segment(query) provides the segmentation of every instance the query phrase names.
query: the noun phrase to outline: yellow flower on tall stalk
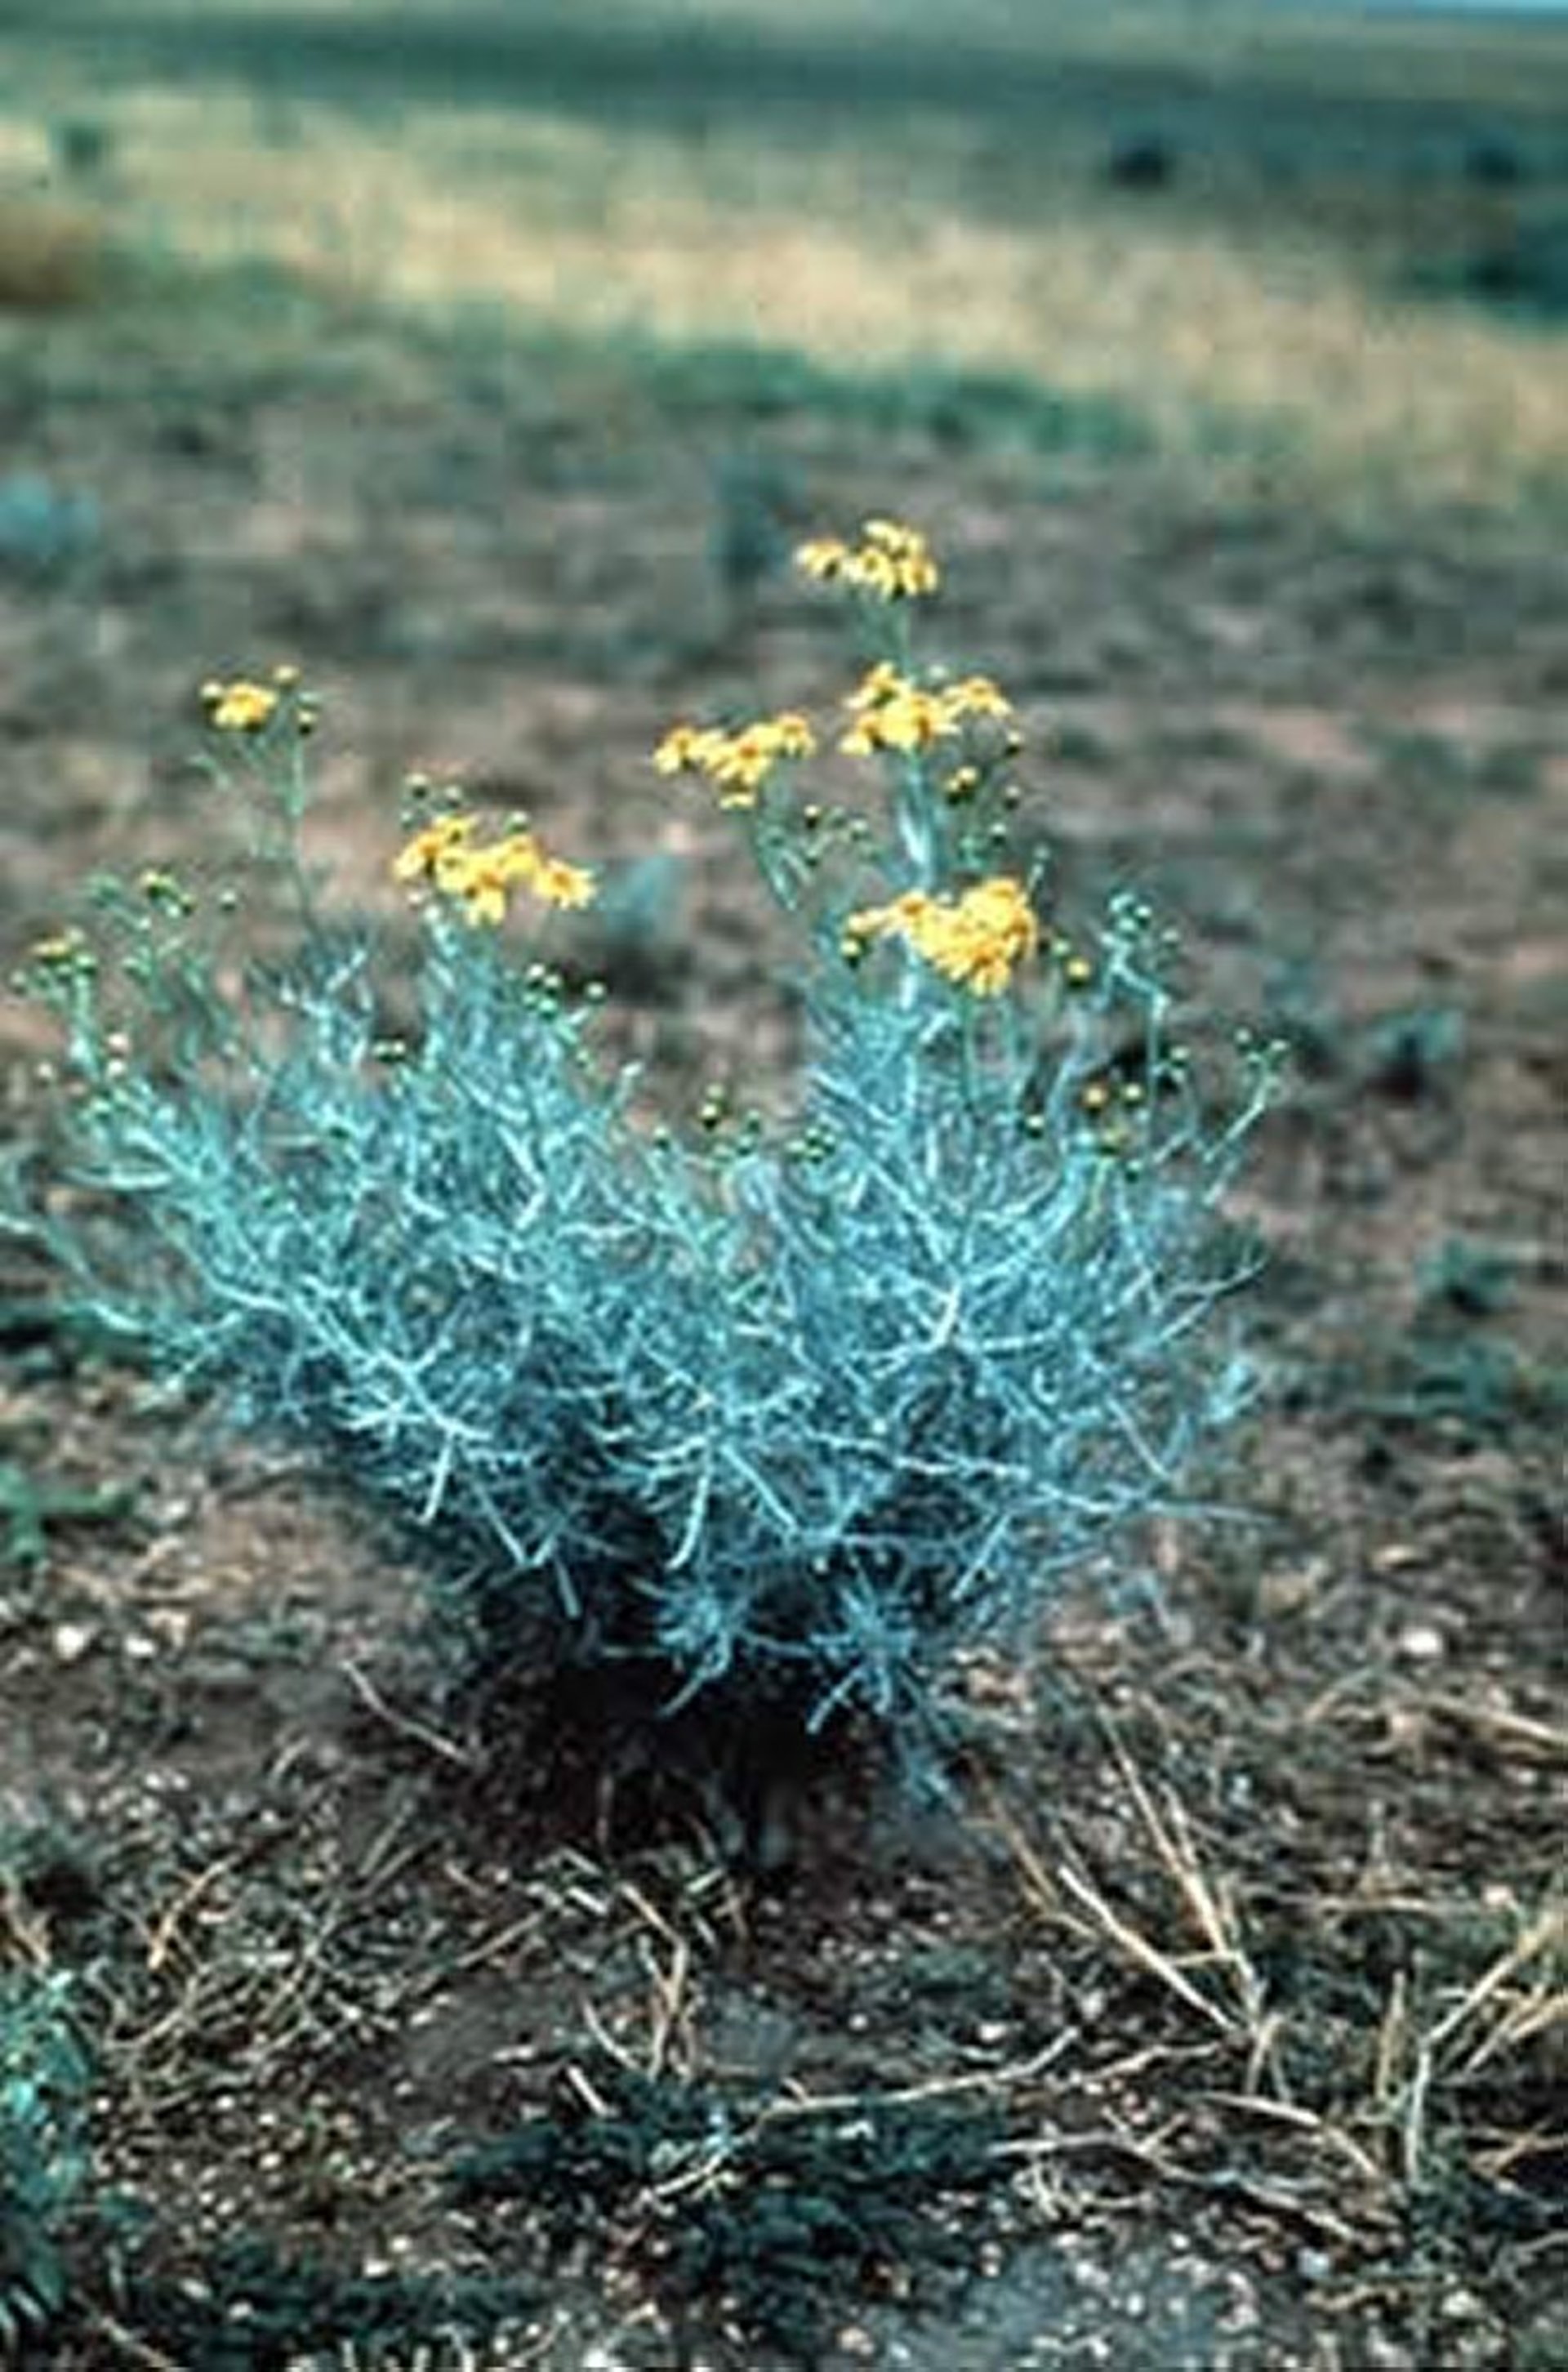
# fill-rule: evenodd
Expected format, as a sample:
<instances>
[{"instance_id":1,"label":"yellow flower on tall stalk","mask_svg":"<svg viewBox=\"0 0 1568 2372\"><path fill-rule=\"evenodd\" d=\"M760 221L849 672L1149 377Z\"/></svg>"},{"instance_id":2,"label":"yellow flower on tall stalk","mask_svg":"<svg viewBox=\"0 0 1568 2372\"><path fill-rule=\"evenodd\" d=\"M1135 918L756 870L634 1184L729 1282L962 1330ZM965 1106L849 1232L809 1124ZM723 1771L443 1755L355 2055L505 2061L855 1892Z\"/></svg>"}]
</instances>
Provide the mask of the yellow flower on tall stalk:
<instances>
[{"instance_id":1,"label":"yellow flower on tall stalk","mask_svg":"<svg viewBox=\"0 0 1568 2372\"><path fill-rule=\"evenodd\" d=\"M842 937L846 953L856 957L873 938L896 936L946 977L979 995L993 995L1007 988L1016 966L1038 950L1040 927L1025 887L1012 877L996 875L952 899L912 890L881 907L862 910L847 918Z\"/></svg>"},{"instance_id":2,"label":"yellow flower on tall stalk","mask_svg":"<svg viewBox=\"0 0 1568 2372\"><path fill-rule=\"evenodd\" d=\"M415 832L393 862L394 878L403 881L431 881L439 891L461 903L470 924L498 924L505 919L509 892L520 886L553 906L575 909L590 903L597 889L593 872L545 853L530 832L517 831L482 848L471 845L475 820L465 814L441 817Z\"/></svg>"},{"instance_id":3,"label":"yellow flower on tall stalk","mask_svg":"<svg viewBox=\"0 0 1568 2372\"><path fill-rule=\"evenodd\" d=\"M662 774L693 771L706 775L718 787L720 806L730 808L753 807L763 784L781 762L812 756L818 742L807 719L796 712L786 712L750 723L734 733L680 723L670 729L653 754L653 764Z\"/></svg>"},{"instance_id":4,"label":"yellow flower on tall stalk","mask_svg":"<svg viewBox=\"0 0 1568 2372\"><path fill-rule=\"evenodd\" d=\"M261 732L271 723L284 697L284 688L240 679L227 682L213 681L203 686L202 695L210 726L216 731L253 735Z\"/></svg>"},{"instance_id":5,"label":"yellow flower on tall stalk","mask_svg":"<svg viewBox=\"0 0 1568 2372\"><path fill-rule=\"evenodd\" d=\"M942 738L958 732L968 720L985 717L1005 720L1012 715L1012 705L991 678L975 674L953 683L924 686L903 675L891 662L882 661L874 666L844 703L854 720L839 745L847 755L865 756L885 750L901 753L918 752Z\"/></svg>"},{"instance_id":6,"label":"yellow flower on tall stalk","mask_svg":"<svg viewBox=\"0 0 1568 2372\"><path fill-rule=\"evenodd\" d=\"M841 739L840 747L847 755L866 756L883 750L912 754L928 747L949 728L940 698L903 676L889 662L880 662L845 703L855 720Z\"/></svg>"},{"instance_id":7,"label":"yellow flower on tall stalk","mask_svg":"<svg viewBox=\"0 0 1568 2372\"><path fill-rule=\"evenodd\" d=\"M939 571L922 533L903 523L880 517L864 521L860 543L854 547L838 538L815 539L799 547L796 560L804 572L819 581L841 583L879 599L890 601L931 595L939 584Z\"/></svg>"},{"instance_id":8,"label":"yellow flower on tall stalk","mask_svg":"<svg viewBox=\"0 0 1568 2372\"><path fill-rule=\"evenodd\" d=\"M286 709L294 732L308 738L317 724L319 710L315 696L302 686L298 666L287 663L273 667L266 682L245 678L210 680L202 685L200 695L210 727L215 731L254 738L262 735Z\"/></svg>"}]
</instances>

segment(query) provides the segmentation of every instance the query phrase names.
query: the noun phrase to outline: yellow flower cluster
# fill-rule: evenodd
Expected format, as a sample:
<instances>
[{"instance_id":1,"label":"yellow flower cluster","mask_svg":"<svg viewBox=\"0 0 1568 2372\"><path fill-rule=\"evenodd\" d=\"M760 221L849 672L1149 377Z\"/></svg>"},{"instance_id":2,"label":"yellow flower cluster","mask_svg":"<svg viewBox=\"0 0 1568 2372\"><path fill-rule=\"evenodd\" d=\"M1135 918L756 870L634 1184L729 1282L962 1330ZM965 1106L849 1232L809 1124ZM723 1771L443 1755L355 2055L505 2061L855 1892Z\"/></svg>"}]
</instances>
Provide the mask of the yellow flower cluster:
<instances>
[{"instance_id":1,"label":"yellow flower cluster","mask_svg":"<svg viewBox=\"0 0 1568 2372\"><path fill-rule=\"evenodd\" d=\"M271 721L281 702L281 692L274 688L240 679L228 683L212 682L203 687L203 699L211 727L219 731L254 734L263 730Z\"/></svg>"},{"instance_id":2,"label":"yellow flower cluster","mask_svg":"<svg viewBox=\"0 0 1568 2372\"><path fill-rule=\"evenodd\" d=\"M816 750L816 738L806 717L791 711L751 723L732 735L720 729L678 725L668 733L654 754L653 764L662 774L688 771L703 773L717 785L722 808L752 808L764 781L781 761L809 757Z\"/></svg>"},{"instance_id":3,"label":"yellow flower cluster","mask_svg":"<svg viewBox=\"0 0 1568 2372\"><path fill-rule=\"evenodd\" d=\"M1006 719L1013 714L1011 704L990 677L977 675L931 688L920 686L885 660L873 668L845 703L854 720L839 745L847 754L864 756L885 750L905 753L919 752L938 738L957 732L967 720L981 717Z\"/></svg>"},{"instance_id":4,"label":"yellow flower cluster","mask_svg":"<svg viewBox=\"0 0 1568 2372\"><path fill-rule=\"evenodd\" d=\"M592 872L545 854L531 834L519 829L485 846L473 845L474 818L462 814L447 814L417 830L396 857L392 869L396 878L406 883L431 882L444 894L460 901L470 924L498 924L505 918L508 892L520 886L556 907L575 908L590 903L596 890Z\"/></svg>"},{"instance_id":5,"label":"yellow flower cluster","mask_svg":"<svg viewBox=\"0 0 1568 2372\"><path fill-rule=\"evenodd\" d=\"M860 545L853 547L837 538L818 539L802 545L796 552L797 564L807 575L823 582L838 582L883 600L916 598L934 593L939 582L939 571L922 533L901 522L874 517L864 522Z\"/></svg>"},{"instance_id":6,"label":"yellow flower cluster","mask_svg":"<svg viewBox=\"0 0 1568 2372\"><path fill-rule=\"evenodd\" d=\"M261 733L271 725L285 702L298 688L299 670L289 664L273 669L270 680L265 683L241 678L229 680L213 680L202 685L201 697L210 726L216 731L253 736ZM308 731L315 719L315 706L308 695L302 695L296 703L296 720L301 731Z\"/></svg>"},{"instance_id":7,"label":"yellow flower cluster","mask_svg":"<svg viewBox=\"0 0 1568 2372\"><path fill-rule=\"evenodd\" d=\"M847 918L843 936L844 952L854 961L874 937L897 936L946 977L981 995L996 994L1007 987L1016 965L1038 950L1040 927L1024 886L1008 876L994 876L953 899L910 890L883 907L862 910Z\"/></svg>"}]
</instances>

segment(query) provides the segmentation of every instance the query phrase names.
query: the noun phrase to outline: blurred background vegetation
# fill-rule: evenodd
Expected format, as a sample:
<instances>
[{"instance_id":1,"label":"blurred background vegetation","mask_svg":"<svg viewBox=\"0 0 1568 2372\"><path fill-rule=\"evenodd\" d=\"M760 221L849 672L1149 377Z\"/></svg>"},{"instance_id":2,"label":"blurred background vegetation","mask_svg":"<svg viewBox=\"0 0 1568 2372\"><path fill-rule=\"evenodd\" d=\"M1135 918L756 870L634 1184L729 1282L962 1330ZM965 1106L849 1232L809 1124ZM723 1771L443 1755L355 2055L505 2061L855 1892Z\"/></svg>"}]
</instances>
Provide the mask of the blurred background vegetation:
<instances>
[{"instance_id":1,"label":"blurred background vegetation","mask_svg":"<svg viewBox=\"0 0 1568 2372\"><path fill-rule=\"evenodd\" d=\"M929 422L961 442L1002 434L1098 454L1154 448L1283 496L1378 520L1433 504L1529 530L1561 525L1568 469L1568 19L1501 19L1180 0L970 0L961 13L920 0L541 0L354 6L349 0L16 0L0 19L0 366L24 363L39 311L82 314L84 344L51 338L52 371L122 366L193 374L334 363L370 314L447 342L454 364L498 343L609 408L636 396L759 413L815 406Z\"/></svg>"}]
</instances>

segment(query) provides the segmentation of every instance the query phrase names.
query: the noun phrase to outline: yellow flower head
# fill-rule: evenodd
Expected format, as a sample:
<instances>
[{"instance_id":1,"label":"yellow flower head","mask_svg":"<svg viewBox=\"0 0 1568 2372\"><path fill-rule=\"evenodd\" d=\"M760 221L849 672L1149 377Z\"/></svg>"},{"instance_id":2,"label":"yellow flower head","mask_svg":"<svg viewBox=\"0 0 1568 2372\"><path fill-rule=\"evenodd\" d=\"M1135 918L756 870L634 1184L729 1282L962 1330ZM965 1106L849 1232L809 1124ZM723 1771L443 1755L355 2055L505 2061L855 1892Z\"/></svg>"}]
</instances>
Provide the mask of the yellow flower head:
<instances>
[{"instance_id":1,"label":"yellow flower head","mask_svg":"<svg viewBox=\"0 0 1568 2372\"><path fill-rule=\"evenodd\" d=\"M751 808L766 780L780 762L808 757L816 750L816 738L808 721L796 712L784 712L772 717L760 719L733 733L683 724L673 727L655 751L653 762L660 773L696 772L705 775L717 785L722 807Z\"/></svg>"},{"instance_id":2,"label":"yellow flower head","mask_svg":"<svg viewBox=\"0 0 1568 2372\"><path fill-rule=\"evenodd\" d=\"M864 522L860 545L853 547L837 538L815 539L799 547L796 560L804 572L820 582L838 582L883 600L916 598L934 593L939 582L939 571L922 533L903 523L880 517Z\"/></svg>"},{"instance_id":3,"label":"yellow flower head","mask_svg":"<svg viewBox=\"0 0 1568 2372\"><path fill-rule=\"evenodd\" d=\"M468 924L497 925L505 919L507 894L516 878L515 871L499 847L456 855L446 862L436 875L437 886L447 894L461 901Z\"/></svg>"},{"instance_id":4,"label":"yellow flower head","mask_svg":"<svg viewBox=\"0 0 1568 2372\"><path fill-rule=\"evenodd\" d=\"M844 705L854 715L863 715L904 696L914 686L891 661L884 660L873 665L854 691L845 697Z\"/></svg>"},{"instance_id":5,"label":"yellow flower head","mask_svg":"<svg viewBox=\"0 0 1568 2372\"><path fill-rule=\"evenodd\" d=\"M683 723L671 727L654 752L653 764L660 773L671 774L684 771L706 771L710 760L723 746L726 737L715 729L699 727Z\"/></svg>"},{"instance_id":6,"label":"yellow flower head","mask_svg":"<svg viewBox=\"0 0 1568 2372\"><path fill-rule=\"evenodd\" d=\"M907 937L911 932L920 928L925 917L938 910L938 901L923 891L912 890L882 906L859 910L847 918L842 930L845 940L863 944L872 939L892 936Z\"/></svg>"},{"instance_id":7,"label":"yellow flower head","mask_svg":"<svg viewBox=\"0 0 1568 2372\"><path fill-rule=\"evenodd\" d=\"M881 663L846 701L855 719L839 745L848 755L867 756L882 750L904 753L919 752L949 729L941 698L900 675L889 663Z\"/></svg>"},{"instance_id":8,"label":"yellow flower head","mask_svg":"<svg viewBox=\"0 0 1568 2372\"><path fill-rule=\"evenodd\" d=\"M579 909L590 903L596 893L596 878L591 870L540 853L528 877L528 887L548 903L563 909Z\"/></svg>"},{"instance_id":9,"label":"yellow flower head","mask_svg":"<svg viewBox=\"0 0 1568 2372\"><path fill-rule=\"evenodd\" d=\"M464 814L445 814L416 831L395 858L392 868L394 878L403 882L440 879L443 867L462 855L474 831L474 819Z\"/></svg>"},{"instance_id":10,"label":"yellow flower head","mask_svg":"<svg viewBox=\"0 0 1568 2372\"><path fill-rule=\"evenodd\" d=\"M936 739L958 733L968 720L977 717L1005 717L1011 715L1011 705L990 677L971 676L952 683L925 687L902 675L891 663L884 661L872 668L845 703L854 721L839 743L845 754L864 756L885 750L909 754L926 749Z\"/></svg>"},{"instance_id":11,"label":"yellow flower head","mask_svg":"<svg viewBox=\"0 0 1568 2372\"><path fill-rule=\"evenodd\" d=\"M285 689L276 684L266 685L241 679L227 682L213 681L203 686L202 695L211 727L215 730L252 735L261 732L271 723L284 697Z\"/></svg>"},{"instance_id":12,"label":"yellow flower head","mask_svg":"<svg viewBox=\"0 0 1568 2372\"><path fill-rule=\"evenodd\" d=\"M809 541L798 547L796 555L796 564L804 573L819 581L830 582L840 577L851 557L850 547L840 539L823 538Z\"/></svg>"},{"instance_id":13,"label":"yellow flower head","mask_svg":"<svg viewBox=\"0 0 1568 2372\"><path fill-rule=\"evenodd\" d=\"M846 952L853 952L873 938L895 936L943 975L981 996L997 994L1007 986L1016 964L1038 950L1039 924L1024 887L1010 877L997 875L952 899L912 890L884 907L864 910L848 917L844 934Z\"/></svg>"},{"instance_id":14,"label":"yellow flower head","mask_svg":"<svg viewBox=\"0 0 1568 2372\"><path fill-rule=\"evenodd\" d=\"M517 830L481 848L471 844L475 820L468 815L447 815L416 831L393 863L394 877L404 881L430 881L445 895L461 902L470 924L497 924L505 919L509 892L519 885L555 907L576 908L591 902L596 887L593 872L545 854L530 832Z\"/></svg>"},{"instance_id":15,"label":"yellow flower head","mask_svg":"<svg viewBox=\"0 0 1568 2372\"><path fill-rule=\"evenodd\" d=\"M983 675L970 675L946 688L943 696L950 715L955 721L970 716L987 716L999 719L1010 718L1013 714L1012 704L991 678Z\"/></svg>"}]
</instances>

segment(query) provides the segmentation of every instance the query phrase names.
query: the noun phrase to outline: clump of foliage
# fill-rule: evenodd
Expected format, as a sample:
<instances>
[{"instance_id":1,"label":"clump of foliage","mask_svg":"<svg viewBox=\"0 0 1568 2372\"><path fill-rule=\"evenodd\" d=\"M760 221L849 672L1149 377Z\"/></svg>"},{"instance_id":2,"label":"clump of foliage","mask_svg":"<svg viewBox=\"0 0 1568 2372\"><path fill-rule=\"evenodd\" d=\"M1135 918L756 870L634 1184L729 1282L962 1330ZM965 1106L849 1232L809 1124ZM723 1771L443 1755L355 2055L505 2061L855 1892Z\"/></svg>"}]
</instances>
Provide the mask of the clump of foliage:
<instances>
[{"instance_id":1,"label":"clump of foliage","mask_svg":"<svg viewBox=\"0 0 1568 2372\"><path fill-rule=\"evenodd\" d=\"M34 1974L0 1975L0 2352L17 2350L55 2320L65 2304L67 2281L63 2233L84 2169L81 2123L87 2073L86 2058L67 2016L65 1979Z\"/></svg>"},{"instance_id":2,"label":"clump of foliage","mask_svg":"<svg viewBox=\"0 0 1568 2372\"><path fill-rule=\"evenodd\" d=\"M819 2361L828 2313L857 2296L886 2295L892 2281L916 2282L928 2304L935 2285L955 2285L975 2264L978 2220L1008 2171L1002 2114L943 2102L858 2101L835 2112L796 2103L794 2109L669 2079L653 2079L609 2061L592 2069L593 2110L577 2093L457 2162L452 2174L458 2198L470 2204L521 2202L537 2216L553 2247L635 2231L640 2266L673 2308L723 2304L749 2342L784 2350L792 2360Z\"/></svg>"},{"instance_id":3,"label":"clump of foliage","mask_svg":"<svg viewBox=\"0 0 1568 2372\"><path fill-rule=\"evenodd\" d=\"M1515 1285L1515 1263L1506 1252L1455 1236L1445 1240L1421 1265L1419 1274L1423 1308L1435 1313L1448 1313L1466 1318L1484 1318L1495 1315L1507 1305Z\"/></svg>"},{"instance_id":4,"label":"clump of foliage","mask_svg":"<svg viewBox=\"0 0 1568 2372\"><path fill-rule=\"evenodd\" d=\"M771 1120L711 1091L691 1126L645 1124L632 1071L608 1071L595 1049L596 998L540 960L516 961L503 928L517 898L571 909L592 900L593 875L545 851L522 818L489 833L458 794L415 780L397 872L420 910L414 1018L389 1033L389 966L375 931L325 916L299 849L314 704L292 674L208 688L216 774L259 792L262 849L295 905L296 943L237 967L229 893L201 894L169 870L99 887L97 926L44 943L27 972L64 1024L63 1117L75 1180L120 1213L118 1234L57 1210L42 1223L92 1313L192 1384L223 1387L248 1423L293 1437L419 1536L451 1626L485 1674L635 1670L666 1705L721 1707L764 1737L862 1715L918 1758L938 1729L956 1657L976 1643L1025 1639L1068 1581L1149 1511L1179 1505L1195 1458L1246 1401L1248 1375L1217 1317L1249 1264L1227 1242L1220 1206L1276 1072L1276 1049L1242 1044L1239 1086L1215 1104L1173 1037L1173 936L1130 894L1076 936L1055 916L1047 859L1012 857L1020 733L996 683L919 659L912 621L938 570L913 529L873 520L860 542L805 546L804 568L848 602L868 661L829 728L799 714L672 728L654 762L715 796L807 945L805 1076L787 1115ZM836 804L806 795L800 773L818 761L847 784Z\"/></svg>"},{"instance_id":5,"label":"clump of foliage","mask_svg":"<svg viewBox=\"0 0 1568 2372\"><path fill-rule=\"evenodd\" d=\"M355 2274L282 2257L266 2241L242 2238L215 2251L198 2278L169 2279L136 2273L126 2280L122 2310L142 2340L157 2350L157 2361L203 2366L203 2372L282 2372L352 2346L354 2362L386 2365L433 2360L468 2360L467 2347L524 2320L540 2303L533 2286L515 2279L403 2273Z\"/></svg>"},{"instance_id":6,"label":"clump of foliage","mask_svg":"<svg viewBox=\"0 0 1568 2372\"><path fill-rule=\"evenodd\" d=\"M7 1459L0 1458L0 1573L15 1570L30 1573L46 1561L50 1531L64 1524L112 1522L123 1516L133 1504L134 1494L126 1489L89 1489L59 1484Z\"/></svg>"}]
</instances>

